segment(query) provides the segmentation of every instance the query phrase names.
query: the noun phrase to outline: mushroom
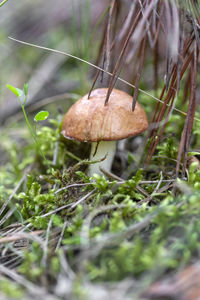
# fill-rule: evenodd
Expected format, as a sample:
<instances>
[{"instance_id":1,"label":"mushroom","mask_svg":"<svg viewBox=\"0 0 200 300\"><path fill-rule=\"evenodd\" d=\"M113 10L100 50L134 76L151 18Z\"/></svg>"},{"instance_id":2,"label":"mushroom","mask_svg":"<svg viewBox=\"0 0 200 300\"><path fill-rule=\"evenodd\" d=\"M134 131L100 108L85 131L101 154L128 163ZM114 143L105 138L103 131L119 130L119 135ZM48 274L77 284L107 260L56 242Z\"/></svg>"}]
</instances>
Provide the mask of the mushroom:
<instances>
[{"instance_id":1,"label":"mushroom","mask_svg":"<svg viewBox=\"0 0 200 300\"><path fill-rule=\"evenodd\" d=\"M62 128L62 133L64 137L85 142L92 142L91 149L90 159L97 160L103 160L89 166L89 175L91 176L96 173L102 175L102 173L98 167L101 167L109 172L111 168L116 148L116 141L136 135L146 130L148 126L148 122L146 114L138 102L137 101L133 112L132 110L132 97L126 93L117 89L113 89L106 105L105 106L105 101L108 89L106 88L98 88L100 89L93 90L88 99L88 94L81 98L74 104L71 107L64 117Z\"/></svg>"}]
</instances>

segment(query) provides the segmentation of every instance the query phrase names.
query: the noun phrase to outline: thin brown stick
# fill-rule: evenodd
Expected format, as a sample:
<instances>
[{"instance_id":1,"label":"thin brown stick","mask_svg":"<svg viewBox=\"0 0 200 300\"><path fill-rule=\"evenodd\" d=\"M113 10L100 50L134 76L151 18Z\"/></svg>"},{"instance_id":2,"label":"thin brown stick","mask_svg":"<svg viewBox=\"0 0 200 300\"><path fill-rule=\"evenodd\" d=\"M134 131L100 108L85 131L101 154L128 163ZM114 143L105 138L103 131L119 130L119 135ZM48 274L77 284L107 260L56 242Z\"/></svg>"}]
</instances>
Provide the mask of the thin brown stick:
<instances>
[{"instance_id":1,"label":"thin brown stick","mask_svg":"<svg viewBox=\"0 0 200 300\"><path fill-rule=\"evenodd\" d=\"M180 167L180 163L182 155L183 155L183 167L182 171L184 177L186 167L187 159L187 154L189 146L192 129L194 120L195 106L195 90L196 86L197 68L197 44L195 43L192 62L191 67L191 88L189 104L186 118L185 123L182 134L177 158L176 172L176 176L178 176L179 169Z\"/></svg>"},{"instance_id":2,"label":"thin brown stick","mask_svg":"<svg viewBox=\"0 0 200 300\"><path fill-rule=\"evenodd\" d=\"M136 17L130 29L119 56L114 68L113 73L110 80L107 95L105 101L105 106L107 103L113 88L113 84L117 76L116 75L118 70L119 70L122 60L124 54L129 42L133 32L136 27L136 25L138 21L141 14L141 12L140 10Z\"/></svg>"},{"instance_id":3,"label":"thin brown stick","mask_svg":"<svg viewBox=\"0 0 200 300\"><path fill-rule=\"evenodd\" d=\"M145 54L146 40L146 36L142 42L140 56L141 56L139 65L137 74L136 79L135 88L133 98L132 107L132 111L134 111L136 103L138 97L139 85L141 77L144 61Z\"/></svg>"},{"instance_id":4,"label":"thin brown stick","mask_svg":"<svg viewBox=\"0 0 200 300\"><path fill-rule=\"evenodd\" d=\"M156 127L153 131L151 135L152 139L149 148L146 158L146 163L149 163L153 155L158 144L163 133L170 115L172 112L173 106L173 102L175 98L176 89L177 85L177 63L174 67L170 86L163 105L157 117L156 122L156 123L160 123L165 113L170 101L171 101L169 112L167 113L166 122L165 121L162 130L161 128L158 137L157 135L160 127ZM189 67L188 66L192 59L194 53L190 53L186 59L185 63L184 64L180 73L180 80L187 69ZM192 44L188 41L187 44L185 48L184 47L183 55L186 55L186 50Z\"/></svg>"},{"instance_id":5,"label":"thin brown stick","mask_svg":"<svg viewBox=\"0 0 200 300\"><path fill-rule=\"evenodd\" d=\"M116 0L111 0L111 2L108 16L108 20L106 36L106 64L105 69L107 72L110 64L110 60L111 44L111 22L114 9L116 2Z\"/></svg>"}]
</instances>

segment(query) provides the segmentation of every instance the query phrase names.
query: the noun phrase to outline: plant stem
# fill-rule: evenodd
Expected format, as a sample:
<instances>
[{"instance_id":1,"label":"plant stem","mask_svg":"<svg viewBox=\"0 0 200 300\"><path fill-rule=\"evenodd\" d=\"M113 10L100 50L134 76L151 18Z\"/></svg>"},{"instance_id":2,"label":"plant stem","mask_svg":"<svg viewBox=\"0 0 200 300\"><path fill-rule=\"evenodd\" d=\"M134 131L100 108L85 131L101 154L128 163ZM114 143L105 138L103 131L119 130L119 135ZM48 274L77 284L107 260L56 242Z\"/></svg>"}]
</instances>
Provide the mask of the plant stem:
<instances>
[{"instance_id":1,"label":"plant stem","mask_svg":"<svg viewBox=\"0 0 200 300\"><path fill-rule=\"evenodd\" d=\"M0 7L4 5L8 0L5 0L0 3Z\"/></svg>"},{"instance_id":2,"label":"plant stem","mask_svg":"<svg viewBox=\"0 0 200 300\"><path fill-rule=\"evenodd\" d=\"M48 164L48 162L43 152L40 147L40 145L38 141L34 132L33 131L27 116L24 105L21 104L22 110L25 118L26 123L30 132L30 133L32 136L41 155L47 164ZM19 102L21 103L21 101Z\"/></svg>"}]
</instances>

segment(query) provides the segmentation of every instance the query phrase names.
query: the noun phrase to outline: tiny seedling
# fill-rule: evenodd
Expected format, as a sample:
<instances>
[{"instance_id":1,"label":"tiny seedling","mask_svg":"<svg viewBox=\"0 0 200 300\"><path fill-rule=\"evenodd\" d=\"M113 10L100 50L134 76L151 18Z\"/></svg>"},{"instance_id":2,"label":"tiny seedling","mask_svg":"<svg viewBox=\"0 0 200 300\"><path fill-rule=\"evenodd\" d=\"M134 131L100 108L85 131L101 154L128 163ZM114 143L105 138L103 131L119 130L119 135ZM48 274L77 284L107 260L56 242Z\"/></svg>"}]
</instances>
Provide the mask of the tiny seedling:
<instances>
[{"instance_id":1,"label":"tiny seedling","mask_svg":"<svg viewBox=\"0 0 200 300\"><path fill-rule=\"evenodd\" d=\"M39 121L43 121L47 119L49 115L49 112L47 111L41 111L37 113L34 118L35 125L34 128L34 132L36 136L36 128L37 124Z\"/></svg>"},{"instance_id":2,"label":"tiny seedling","mask_svg":"<svg viewBox=\"0 0 200 300\"><path fill-rule=\"evenodd\" d=\"M47 119L49 114L47 111L41 111L36 114L34 118L35 124L35 130L33 130L27 116L25 108L25 105L27 101L28 93L28 83L24 84L23 90L17 88L13 86L8 84L6 85L8 89L9 89L15 94L18 99L22 109L26 123L30 133L33 138L38 150L45 161L48 165L48 162L41 148L41 146L39 142L38 141L36 133L36 126L39 121L42 121ZM24 100L21 99L24 94Z\"/></svg>"}]
</instances>

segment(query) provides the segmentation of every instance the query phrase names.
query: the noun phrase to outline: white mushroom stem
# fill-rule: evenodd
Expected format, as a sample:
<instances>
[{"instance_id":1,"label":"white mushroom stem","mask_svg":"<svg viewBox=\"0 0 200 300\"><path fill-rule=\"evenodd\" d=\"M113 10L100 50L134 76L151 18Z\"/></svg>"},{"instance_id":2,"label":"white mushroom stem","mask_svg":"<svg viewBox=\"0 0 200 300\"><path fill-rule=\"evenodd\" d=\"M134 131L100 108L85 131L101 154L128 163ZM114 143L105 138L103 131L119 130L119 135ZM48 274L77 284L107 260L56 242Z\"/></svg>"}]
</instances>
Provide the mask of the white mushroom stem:
<instances>
[{"instance_id":1,"label":"white mushroom stem","mask_svg":"<svg viewBox=\"0 0 200 300\"><path fill-rule=\"evenodd\" d=\"M90 159L91 160L100 160L104 158L106 158L105 159L97 163L89 165L89 176L93 176L95 174L103 175L99 168L101 167L109 172L110 172L112 164L116 149L116 141L101 141L97 146L97 142L92 142L91 148Z\"/></svg>"}]
</instances>

